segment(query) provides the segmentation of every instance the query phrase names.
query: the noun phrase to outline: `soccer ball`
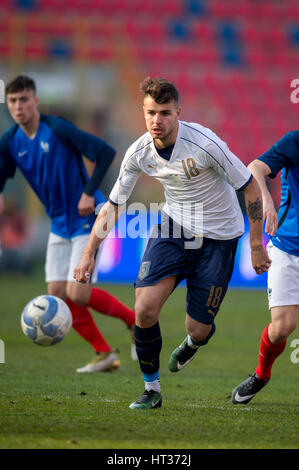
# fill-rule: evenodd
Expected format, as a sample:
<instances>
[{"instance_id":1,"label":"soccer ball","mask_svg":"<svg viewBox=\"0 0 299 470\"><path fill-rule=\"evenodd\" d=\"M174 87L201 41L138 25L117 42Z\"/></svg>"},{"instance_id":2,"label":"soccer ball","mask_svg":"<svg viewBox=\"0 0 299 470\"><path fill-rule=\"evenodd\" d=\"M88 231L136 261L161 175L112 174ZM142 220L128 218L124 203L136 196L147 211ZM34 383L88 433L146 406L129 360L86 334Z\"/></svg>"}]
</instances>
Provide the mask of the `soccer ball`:
<instances>
[{"instance_id":1,"label":"soccer ball","mask_svg":"<svg viewBox=\"0 0 299 470\"><path fill-rule=\"evenodd\" d=\"M56 344L62 340L67 335L72 325L72 316L69 308L63 300L55 296L47 295L41 295L31 300L25 307L21 316L21 327L24 334L35 343L39 345L47 346Z\"/></svg>"}]
</instances>

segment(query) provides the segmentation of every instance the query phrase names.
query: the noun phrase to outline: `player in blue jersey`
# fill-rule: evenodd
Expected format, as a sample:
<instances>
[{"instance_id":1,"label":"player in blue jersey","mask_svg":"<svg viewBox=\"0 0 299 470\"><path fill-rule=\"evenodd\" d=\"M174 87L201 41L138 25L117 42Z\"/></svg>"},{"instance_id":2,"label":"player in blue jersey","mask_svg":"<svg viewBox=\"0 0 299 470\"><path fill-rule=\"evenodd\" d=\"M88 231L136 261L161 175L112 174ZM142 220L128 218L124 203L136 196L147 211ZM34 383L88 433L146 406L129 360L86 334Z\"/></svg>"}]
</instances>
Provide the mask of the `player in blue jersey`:
<instances>
[{"instance_id":1,"label":"player in blue jersey","mask_svg":"<svg viewBox=\"0 0 299 470\"><path fill-rule=\"evenodd\" d=\"M108 315L121 318L129 328L132 338L135 313L107 292L95 287L91 283L84 285L74 282L73 271L81 255L82 250L88 238L95 219L95 207L106 199L98 188L117 152L103 140L79 129L68 120L40 113L38 109L39 100L37 96L35 83L30 77L19 76L6 85L7 105L15 124L4 133L0 141L0 194L3 189L7 179L13 177L18 167L44 206L51 221L51 229L48 242L45 268L49 294L58 296L66 301L72 312L74 329L92 346L96 353L95 358L84 367L77 369L77 372L99 372L117 368L120 362L115 350L109 345L97 327L87 307ZM92 168L88 170L84 163L83 156L91 162ZM97 275L95 268L91 281L95 283ZM134 344L132 344L131 357L135 359Z\"/></svg>"},{"instance_id":2,"label":"player in blue jersey","mask_svg":"<svg viewBox=\"0 0 299 470\"><path fill-rule=\"evenodd\" d=\"M264 330L261 337L258 366L251 376L234 389L231 400L235 404L247 404L270 380L272 367L277 357L284 351L288 336L295 330L297 323L299 299L299 131L293 131L286 134L265 153L249 165L249 169L258 181L262 191L264 217L266 221L265 230L271 237L267 247L272 264L268 272L268 298L271 315L271 321ZM267 176L274 179L281 169L281 201L277 217L273 201L266 184Z\"/></svg>"}]
</instances>

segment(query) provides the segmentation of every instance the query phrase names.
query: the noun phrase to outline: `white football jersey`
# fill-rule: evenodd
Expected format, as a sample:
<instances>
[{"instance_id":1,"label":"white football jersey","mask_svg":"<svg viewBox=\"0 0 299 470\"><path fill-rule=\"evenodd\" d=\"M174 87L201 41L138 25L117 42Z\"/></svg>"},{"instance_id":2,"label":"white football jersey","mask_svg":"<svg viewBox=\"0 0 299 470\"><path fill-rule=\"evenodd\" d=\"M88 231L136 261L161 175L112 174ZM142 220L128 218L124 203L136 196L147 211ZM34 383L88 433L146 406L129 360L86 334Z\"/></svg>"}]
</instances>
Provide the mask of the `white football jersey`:
<instances>
[{"instance_id":1,"label":"white football jersey","mask_svg":"<svg viewBox=\"0 0 299 470\"><path fill-rule=\"evenodd\" d=\"M159 156L154 144L152 136L147 132L131 145L127 151L123 160L118 178L109 196L111 202L120 205L125 204L130 195L142 171L160 181L164 188L166 201L163 210L175 221L196 235L214 239L231 239L242 235L244 231L244 220L235 191L245 187L251 179L251 173L246 167L229 149L226 143L221 140L214 132L196 123L190 123L179 121L177 138L169 161Z\"/></svg>"}]
</instances>

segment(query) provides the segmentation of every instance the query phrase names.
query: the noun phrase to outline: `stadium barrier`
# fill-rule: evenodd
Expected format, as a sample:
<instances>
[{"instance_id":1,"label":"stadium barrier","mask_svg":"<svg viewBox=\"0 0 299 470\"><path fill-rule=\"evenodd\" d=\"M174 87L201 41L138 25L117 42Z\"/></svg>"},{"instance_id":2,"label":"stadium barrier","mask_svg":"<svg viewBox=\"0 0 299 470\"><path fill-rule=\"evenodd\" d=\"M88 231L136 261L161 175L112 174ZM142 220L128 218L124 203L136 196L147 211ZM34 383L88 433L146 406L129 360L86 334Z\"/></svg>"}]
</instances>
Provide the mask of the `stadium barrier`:
<instances>
[{"instance_id":1,"label":"stadium barrier","mask_svg":"<svg viewBox=\"0 0 299 470\"><path fill-rule=\"evenodd\" d=\"M124 213L121 216L112 233L105 239L98 271L98 278L99 282L116 283L133 283L136 279L141 261L146 245L148 238L153 226L157 222L151 213L145 213L142 218L140 215ZM251 256L249 242L249 223L246 215L244 216L245 232L239 241L235 261L235 265L230 285L230 287L247 289L266 288L267 280L267 274L257 275L253 269L251 263ZM135 227L135 236L128 236L128 227ZM264 239L264 244L267 244L269 239L265 234Z\"/></svg>"}]
</instances>

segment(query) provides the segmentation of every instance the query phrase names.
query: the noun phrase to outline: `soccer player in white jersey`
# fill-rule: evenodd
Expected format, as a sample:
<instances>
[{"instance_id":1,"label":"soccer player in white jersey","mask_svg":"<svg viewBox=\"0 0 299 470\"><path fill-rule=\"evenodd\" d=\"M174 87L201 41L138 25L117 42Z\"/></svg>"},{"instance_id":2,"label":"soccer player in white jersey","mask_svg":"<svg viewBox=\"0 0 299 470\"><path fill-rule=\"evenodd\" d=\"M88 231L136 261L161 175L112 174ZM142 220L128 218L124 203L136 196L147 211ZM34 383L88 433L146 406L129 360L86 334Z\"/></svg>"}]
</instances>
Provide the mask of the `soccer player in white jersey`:
<instances>
[{"instance_id":1,"label":"soccer player in white jersey","mask_svg":"<svg viewBox=\"0 0 299 470\"><path fill-rule=\"evenodd\" d=\"M271 262L263 245L262 234L262 197L258 184L244 165L212 131L198 124L179 121L180 109L177 88L165 79L147 77L140 86L144 96L143 108L147 132L136 141L127 151L120 169L120 173L107 202L99 214L79 263L74 272L75 280L85 283L93 268L94 253L119 216L122 207L129 198L139 176L143 172L156 178L164 186L166 202L163 212L162 223L156 226L148 242L136 281L135 326L135 339L138 358L146 389L141 397L130 405L130 409L149 409L161 407L162 401L159 376L159 359L162 343L159 321L159 313L166 300L182 279L187 279L186 331L187 336L180 346L172 352L169 362L170 371L177 372L189 363L200 346L207 344L215 330L215 318L225 294L232 274L237 241L244 231L244 220L237 200L236 189L244 192L250 227L250 243L253 268L259 273L267 271Z\"/></svg>"},{"instance_id":2,"label":"soccer player in white jersey","mask_svg":"<svg viewBox=\"0 0 299 470\"><path fill-rule=\"evenodd\" d=\"M271 377L272 367L275 361L284 351L287 339L292 332L296 329L297 323L299 299L299 166L299 131L292 131L285 135L260 157L248 166L259 183L262 191L264 214L266 221L265 230L272 237L267 246L272 263L268 273L268 297L271 321L265 328L261 337L258 364L254 373L234 389L232 395L232 403L237 404L247 404L269 381ZM281 201L277 217L274 204L266 183L267 176L274 178L281 169Z\"/></svg>"}]
</instances>

